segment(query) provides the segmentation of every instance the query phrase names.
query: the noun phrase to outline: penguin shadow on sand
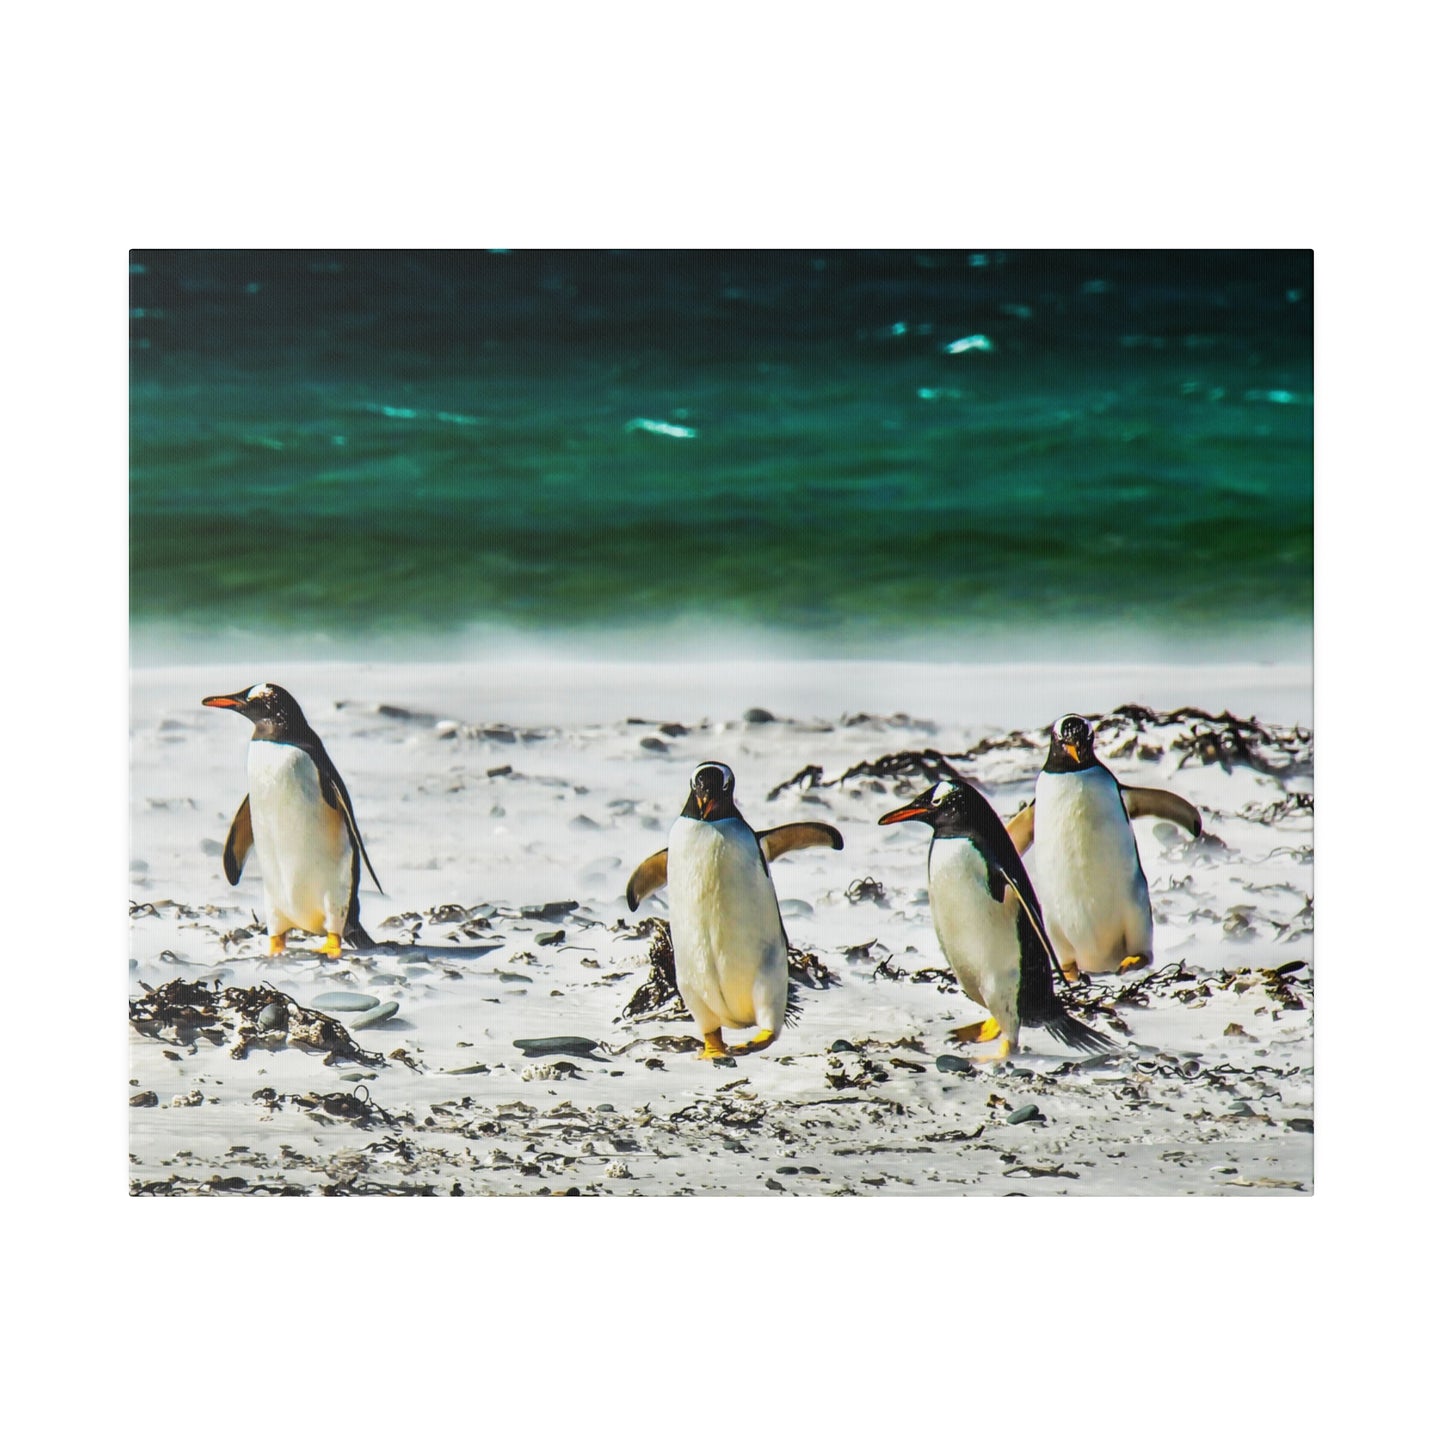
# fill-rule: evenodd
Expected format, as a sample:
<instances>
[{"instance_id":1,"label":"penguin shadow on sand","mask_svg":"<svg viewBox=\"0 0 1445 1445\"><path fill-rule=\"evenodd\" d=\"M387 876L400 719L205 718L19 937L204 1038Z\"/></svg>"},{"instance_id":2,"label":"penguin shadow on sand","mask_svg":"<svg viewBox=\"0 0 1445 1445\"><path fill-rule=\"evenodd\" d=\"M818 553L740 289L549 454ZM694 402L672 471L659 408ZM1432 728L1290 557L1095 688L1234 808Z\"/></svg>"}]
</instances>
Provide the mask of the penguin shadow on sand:
<instances>
[{"instance_id":1,"label":"penguin shadow on sand","mask_svg":"<svg viewBox=\"0 0 1445 1445\"><path fill-rule=\"evenodd\" d=\"M843 848L842 835L831 825L803 821L755 833L735 803L735 776L728 765L710 760L694 769L684 805L669 834L668 847L648 857L634 870L627 887L627 904L634 913L644 898L666 886L678 990L704 1039L700 1059L719 1060L767 1049L797 1014L788 968L788 942L769 865L789 852L808 847ZM730 1047L723 1040L723 1029L758 1029L748 1042Z\"/></svg>"}]
</instances>

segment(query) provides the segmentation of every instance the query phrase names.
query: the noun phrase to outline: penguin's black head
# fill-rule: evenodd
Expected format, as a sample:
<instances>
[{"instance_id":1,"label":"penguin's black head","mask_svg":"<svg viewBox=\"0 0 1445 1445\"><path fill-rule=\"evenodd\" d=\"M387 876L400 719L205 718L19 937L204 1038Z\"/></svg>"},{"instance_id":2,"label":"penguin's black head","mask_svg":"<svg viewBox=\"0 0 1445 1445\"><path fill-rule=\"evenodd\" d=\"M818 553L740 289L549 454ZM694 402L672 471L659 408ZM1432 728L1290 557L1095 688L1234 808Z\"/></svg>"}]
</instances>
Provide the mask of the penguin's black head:
<instances>
[{"instance_id":1,"label":"penguin's black head","mask_svg":"<svg viewBox=\"0 0 1445 1445\"><path fill-rule=\"evenodd\" d=\"M1092 728L1086 719L1076 714L1068 714L1056 720L1051 731L1050 750L1044 769L1049 772L1064 772L1079 771L1095 766L1097 762L1094 752L1094 736Z\"/></svg>"},{"instance_id":2,"label":"penguin's black head","mask_svg":"<svg viewBox=\"0 0 1445 1445\"><path fill-rule=\"evenodd\" d=\"M215 695L203 699L203 706L229 708L240 713L256 725L256 737L282 737L299 735L310 731L298 702L282 687L270 683L263 683L230 695Z\"/></svg>"},{"instance_id":3,"label":"penguin's black head","mask_svg":"<svg viewBox=\"0 0 1445 1445\"><path fill-rule=\"evenodd\" d=\"M712 821L737 815L733 796L735 781L732 771L727 765L717 762L704 762L693 772L689 794L682 817Z\"/></svg>"},{"instance_id":4,"label":"penguin's black head","mask_svg":"<svg viewBox=\"0 0 1445 1445\"><path fill-rule=\"evenodd\" d=\"M911 820L926 821L937 834L944 835L961 831L966 825L966 816L974 790L966 782L944 779L926 789L910 803L886 814L878 820L881 826Z\"/></svg>"}]
</instances>

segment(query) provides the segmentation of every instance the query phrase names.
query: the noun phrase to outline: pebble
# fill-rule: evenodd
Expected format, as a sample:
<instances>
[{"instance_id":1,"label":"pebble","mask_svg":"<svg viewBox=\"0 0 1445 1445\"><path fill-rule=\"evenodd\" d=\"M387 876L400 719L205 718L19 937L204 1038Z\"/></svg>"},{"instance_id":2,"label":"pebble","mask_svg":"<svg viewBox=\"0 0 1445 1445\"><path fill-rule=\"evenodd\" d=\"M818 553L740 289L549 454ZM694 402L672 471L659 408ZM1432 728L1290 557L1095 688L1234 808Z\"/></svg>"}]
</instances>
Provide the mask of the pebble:
<instances>
[{"instance_id":1,"label":"pebble","mask_svg":"<svg viewBox=\"0 0 1445 1445\"><path fill-rule=\"evenodd\" d=\"M936 1068L941 1072L957 1072L962 1073L971 1072L972 1066L968 1060L958 1056L945 1054L937 1057L935 1061Z\"/></svg>"},{"instance_id":2,"label":"pebble","mask_svg":"<svg viewBox=\"0 0 1445 1445\"><path fill-rule=\"evenodd\" d=\"M261 1030L268 1031L277 1030L285 1027L288 1019L288 1010L284 1004L273 1002L265 1006L257 1016L257 1025Z\"/></svg>"},{"instance_id":3,"label":"pebble","mask_svg":"<svg viewBox=\"0 0 1445 1445\"><path fill-rule=\"evenodd\" d=\"M669 752L669 744L662 739L651 735L642 737L639 741L639 745L642 749L658 752Z\"/></svg>"},{"instance_id":4,"label":"pebble","mask_svg":"<svg viewBox=\"0 0 1445 1445\"><path fill-rule=\"evenodd\" d=\"M565 937L565 930L558 929L535 935L535 942L540 946L548 946L562 943Z\"/></svg>"},{"instance_id":5,"label":"pebble","mask_svg":"<svg viewBox=\"0 0 1445 1445\"><path fill-rule=\"evenodd\" d=\"M1042 1115L1038 1105L1031 1103L1020 1106L1007 1115L1007 1123L1012 1124L1018 1124L1035 1120L1042 1120Z\"/></svg>"},{"instance_id":6,"label":"pebble","mask_svg":"<svg viewBox=\"0 0 1445 1445\"><path fill-rule=\"evenodd\" d=\"M367 1028L384 1022L396 1015L399 1010L399 1004L391 1000L359 1014L350 1021L350 1029L355 1030Z\"/></svg>"},{"instance_id":7,"label":"pebble","mask_svg":"<svg viewBox=\"0 0 1445 1445\"><path fill-rule=\"evenodd\" d=\"M159 1101L155 1091L145 1091L131 1096L129 1102L131 1107L156 1107Z\"/></svg>"},{"instance_id":8,"label":"pebble","mask_svg":"<svg viewBox=\"0 0 1445 1445\"><path fill-rule=\"evenodd\" d=\"M615 1113L616 1109L615 1105L608 1103L601 1103L596 1106L596 1112L601 1113Z\"/></svg>"},{"instance_id":9,"label":"pebble","mask_svg":"<svg viewBox=\"0 0 1445 1445\"><path fill-rule=\"evenodd\" d=\"M779 908L784 917L805 917L814 915L814 907L803 899L784 899Z\"/></svg>"},{"instance_id":10,"label":"pebble","mask_svg":"<svg viewBox=\"0 0 1445 1445\"><path fill-rule=\"evenodd\" d=\"M747 708L743 715L743 720L748 723L763 724L776 722L775 716L766 709L757 707Z\"/></svg>"},{"instance_id":11,"label":"pebble","mask_svg":"<svg viewBox=\"0 0 1445 1445\"><path fill-rule=\"evenodd\" d=\"M312 1000L310 1007L323 1011L358 1012L375 1009L379 1003L379 999L367 994L339 991L325 993Z\"/></svg>"},{"instance_id":12,"label":"pebble","mask_svg":"<svg viewBox=\"0 0 1445 1445\"><path fill-rule=\"evenodd\" d=\"M556 1036L532 1039L518 1039L513 1041L514 1046L522 1050L527 1057L537 1057L560 1054L586 1058L594 1058L594 1052L599 1046L596 1041L578 1036Z\"/></svg>"},{"instance_id":13,"label":"pebble","mask_svg":"<svg viewBox=\"0 0 1445 1445\"><path fill-rule=\"evenodd\" d=\"M362 1070L353 1070L338 1074L338 1078L345 1082L361 1082L374 1079L378 1076L373 1072Z\"/></svg>"},{"instance_id":14,"label":"pebble","mask_svg":"<svg viewBox=\"0 0 1445 1445\"><path fill-rule=\"evenodd\" d=\"M1298 1132L1313 1133L1313 1120L1308 1118L1290 1118L1286 1122L1287 1127Z\"/></svg>"},{"instance_id":15,"label":"pebble","mask_svg":"<svg viewBox=\"0 0 1445 1445\"><path fill-rule=\"evenodd\" d=\"M542 904L524 905L520 910L521 915L526 918L548 921L560 921L579 908L577 900L562 900Z\"/></svg>"},{"instance_id":16,"label":"pebble","mask_svg":"<svg viewBox=\"0 0 1445 1445\"><path fill-rule=\"evenodd\" d=\"M837 1053L858 1053L859 1051L856 1046L846 1039L837 1039L830 1046L830 1052Z\"/></svg>"}]
</instances>

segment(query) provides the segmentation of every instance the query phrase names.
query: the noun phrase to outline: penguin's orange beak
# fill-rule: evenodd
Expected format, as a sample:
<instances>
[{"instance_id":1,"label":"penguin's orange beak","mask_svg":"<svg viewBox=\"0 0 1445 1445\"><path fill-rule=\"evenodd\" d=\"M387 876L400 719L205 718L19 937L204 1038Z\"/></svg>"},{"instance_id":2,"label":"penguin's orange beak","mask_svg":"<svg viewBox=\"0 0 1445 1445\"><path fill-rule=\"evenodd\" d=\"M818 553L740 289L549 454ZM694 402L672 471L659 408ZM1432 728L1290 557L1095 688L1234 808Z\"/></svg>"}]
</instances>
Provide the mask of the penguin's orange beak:
<instances>
[{"instance_id":1,"label":"penguin's orange beak","mask_svg":"<svg viewBox=\"0 0 1445 1445\"><path fill-rule=\"evenodd\" d=\"M202 704L209 707L236 708L240 706L240 701L236 697L221 695L215 695L203 699Z\"/></svg>"},{"instance_id":2,"label":"penguin's orange beak","mask_svg":"<svg viewBox=\"0 0 1445 1445\"><path fill-rule=\"evenodd\" d=\"M886 814L878 820L879 825L887 825L927 816L931 810L927 807L915 804L911 804Z\"/></svg>"},{"instance_id":3,"label":"penguin's orange beak","mask_svg":"<svg viewBox=\"0 0 1445 1445\"><path fill-rule=\"evenodd\" d=\"M1080 760L1080 753L1077 745L1071 742L1065 741L1062 744L1064 750L1076 765Z\"/></svg>"}]
</instances>

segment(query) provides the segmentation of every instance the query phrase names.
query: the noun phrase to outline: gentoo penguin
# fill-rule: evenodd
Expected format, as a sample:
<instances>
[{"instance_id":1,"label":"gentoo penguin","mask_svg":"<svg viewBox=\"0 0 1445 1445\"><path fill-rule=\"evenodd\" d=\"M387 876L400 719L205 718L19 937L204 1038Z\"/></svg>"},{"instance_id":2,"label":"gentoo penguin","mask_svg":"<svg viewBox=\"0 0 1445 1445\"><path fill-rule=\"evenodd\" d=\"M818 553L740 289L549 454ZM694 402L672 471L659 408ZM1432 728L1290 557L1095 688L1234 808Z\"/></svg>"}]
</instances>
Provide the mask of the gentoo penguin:
<instances>
[{"instance_id":1,"label":"gentoo penguin","mask_svg":"<svg viewBox=\"0 0 1445 1445\"><path fill-rule=\"evenodd\" d=\"M672 940L678 989L704 1037L703 1060L727 1056L721 1029L759 1027L754 1038L730 1051L739 1054L765 1049L783 1027L789 1003L788 946L768 862L787 852L810 846L844 847L838 830L825 824L797 823L756 834L740 814L734 798L735 778L727 764L705 761L693 772L684 809L670 831L668 848L644 860L629 880L627 898L632 911L654 889L669 886Z\"/></svg>"},{"instance_id":2,"label":"gentoo penguin","mask_svg":"<svg viewBox=\"0 0 1445 1445\"><path fill-rule=\"evenodd\" d=\"M989 1012L989 1019L950 1032L957 1043L980 1042L1003 1036L996 1059L1005 1059L1017 1045L1021 1026L1040 1026L1067 1046L1099 1053L1111 1050L1109 1040L1068 1014L1054 993L1052 969L1057 965L1043 926L1038 898L1004 825L982 794L966 781L944 779L918 796L914 801L879 818L880 826L918 819L934 829L928 857L928 890L933 923L942 950L966 995Z\"/></svg>"},{"instance_id":3,"label":"gentoo penguin","mask_svg":"<svg viewBox=\"0 0 1445 1445\"><path fill-rule=\"evenodd\" d=\"M1119 972L1147 965L1152 959L1152 916L1148 887L1130 822L1131 817L1151 814L1165 817L1199 837L1203 824L1197 811L1185 800L1161 789L1123 789L1108 768L1095 757L1093 729L1085 718L1069 713L1053 724L1048 757L1037 781L1034 804L1010 823L1010 832L1021 854L1033 841L1033 870L1050 936L1067 977L1076 978L1079 973Z\"/></svg>"},{"instance_id":4,"label":"gentoo penguin","mask_svg":"<svg viewBox=\"0 0 1445 1445\"><path fill-rule=\"evenodd\" d=\"M364 947L372 943L358 919L358 896L361 860L381 890L361 839L346 786L294 698L284 689L268 682L234 694L206 697L204 706L234 709L255 724L248 752L249 792L237 811L224 847L223 865L230 884L238 883L248 853L254 845L261 871L272 955L284 951L288 930L327 935L322 953L338 958L342 940Z\"/></svg>"}]
</instances>

